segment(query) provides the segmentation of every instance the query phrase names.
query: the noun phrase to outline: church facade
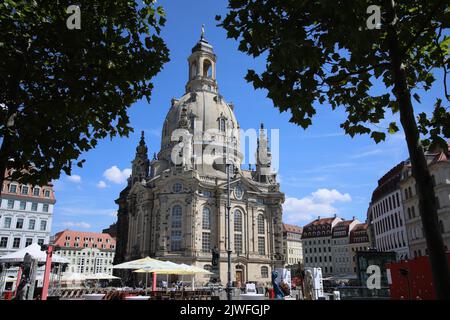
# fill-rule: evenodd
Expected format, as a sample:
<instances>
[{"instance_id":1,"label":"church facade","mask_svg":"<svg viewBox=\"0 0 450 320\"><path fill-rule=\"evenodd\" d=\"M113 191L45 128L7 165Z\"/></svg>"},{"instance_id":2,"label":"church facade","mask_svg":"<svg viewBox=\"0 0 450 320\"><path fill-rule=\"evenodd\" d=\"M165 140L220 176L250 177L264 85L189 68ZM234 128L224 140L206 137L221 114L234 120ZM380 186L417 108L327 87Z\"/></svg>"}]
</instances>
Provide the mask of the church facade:
<instances>
[{"instance_id":1,"label":"church facade","mask_svg":"<svg viewBox=\"0 0 450 320\"><path fill-rule=\"evenodd\" d=\"M218 92L216 77L216 55L202 33L201 39L194 47L188 60L189 76L184 95L178 99L173 99L162 129L161 149L152 159L148 159L148 151L143 134L132 162L132 172L127 185L116 201L118 205L117 240L115 264L147 256L193 265L211 270L212 250L218 253L217 271L222 285L227 283L227 264L228 234L227 213L228 195L227 168L230 167L230 221L232 269L232 281L244 283L248 281L269 282L272 269L284 265L283 246L282 209L284 197L271 166L271 156L265 131L260 129L258 135L256 158L256 166L247 170L241 169L243 156L240 152L239 124L234 114L234 106L226 102ZM207 282L210 276L200 276L197 280Z\"/></svg>"}]
</instances>

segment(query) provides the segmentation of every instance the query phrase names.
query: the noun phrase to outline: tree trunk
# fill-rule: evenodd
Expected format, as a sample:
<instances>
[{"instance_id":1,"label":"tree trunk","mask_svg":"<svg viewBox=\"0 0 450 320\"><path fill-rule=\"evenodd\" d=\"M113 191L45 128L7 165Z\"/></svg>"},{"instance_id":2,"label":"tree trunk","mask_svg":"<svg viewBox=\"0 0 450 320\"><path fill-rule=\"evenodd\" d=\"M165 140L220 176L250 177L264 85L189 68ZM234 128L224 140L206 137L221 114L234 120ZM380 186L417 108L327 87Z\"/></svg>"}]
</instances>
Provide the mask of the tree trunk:
<instances>
[{"instance_id":1,"label":"tree trunk","mask_svg":"<svg viewBox=\"0 0 450 320\"><path fill-rule=\"evenodd\" d=\"M412 175L415 179L417 188L417 194L419 201L419 209L426 243L431 264L433 284L437 299L441 299L450 300L450 273L442 235L439 228L436 199L432 179L428 167L424 152L420 144L420 137L415 118L412 104L410 92L407 86L407 78L405 69L402 60L398 37L395 25L395 17L394 4L392 0L387 0L388 26L387 24L388 40L391 62L391 67L394 78L394 93L398 101L400 113L400 120L405 133L412 169Z\"/></svg>"}]
</instances>

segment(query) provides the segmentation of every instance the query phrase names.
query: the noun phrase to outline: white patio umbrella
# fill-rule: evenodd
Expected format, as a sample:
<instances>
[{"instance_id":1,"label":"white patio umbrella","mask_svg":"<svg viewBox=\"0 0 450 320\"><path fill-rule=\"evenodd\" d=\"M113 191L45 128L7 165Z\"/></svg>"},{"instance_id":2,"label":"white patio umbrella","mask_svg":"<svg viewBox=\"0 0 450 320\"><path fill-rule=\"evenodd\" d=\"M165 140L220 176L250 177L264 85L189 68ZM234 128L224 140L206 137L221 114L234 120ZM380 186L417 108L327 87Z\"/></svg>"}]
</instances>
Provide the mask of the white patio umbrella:
<instances>
[{"instance_id":1,"label":"white patio umbrella","mask_svg":"<svg viewBox=\"0 0 450 320\"><path fill-rule=\"evenodd\" d=\"M182 267L188 272L190 273L187 273L192 275L191 279L192 289L193 290L195 290L195 274L213 274L213 273L209 271L202 268L196 266L192 266L184 264L181 264Z\"/></svg>"},{"instance_id":2,"label":"white patio umbrella","mask_svg":"<svg viewBox=\"0 0 450 320\"><path fill-rule=\"evenodd\" d=\"M113 266L114 269L144 269L142 268L149 269L153 269L163 268L166 266L164 261L162 261L148 257L143 258L123 263L116 265Z\"/></svg>"},{"instance_id":3,"label":"white patio umbrella","mask_svg":"<svg viewBox=\"0 0 450 320\"><path fill-rule=\"evenodd\" d=\"M0 263L18 263L23 262L24 257L26 253L30 254L33 258L38 260L39 263L45 263L47 255L45 251L41 251L41 247L38 243L34 243L22 249L6 255L0 257ZM69 263L69 260L56 254L52 254L52 263Z\"/></svg>"},{"instance_id":4,"label":"white patio umbrella","mask_svg":"<svg viewBox=\"0 0 450 320\"><path fill-rule=\"evenodd\" d=\"M137 269L144 270L140 272L151 273L156 274L165 271L172 268L173 269L176 264L166 261L162 261L148 257L143 258L123 263L113 266L114 269ZM153 286L154 290L157 287L155 283ZM146 275L146 277L146 283L148 280Z\"/></svg>"}]
</instances>

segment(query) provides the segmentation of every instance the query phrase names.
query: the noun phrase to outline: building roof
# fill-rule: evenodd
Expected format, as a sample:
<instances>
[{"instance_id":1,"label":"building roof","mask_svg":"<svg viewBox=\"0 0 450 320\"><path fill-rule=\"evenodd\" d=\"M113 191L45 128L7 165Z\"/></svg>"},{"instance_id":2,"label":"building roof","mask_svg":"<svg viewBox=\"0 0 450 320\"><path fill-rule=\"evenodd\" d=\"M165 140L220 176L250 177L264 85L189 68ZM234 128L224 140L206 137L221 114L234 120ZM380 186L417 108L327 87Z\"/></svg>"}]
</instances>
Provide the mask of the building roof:
<instances>
[{"instance_id":1,"label":"building roof","mask_svg":"<svg viewBox=\"0 0 450 320\"><path fill-rule=\"evenodd\" d=\"M345 220L338 222L334 227L332 231L332 238L338 238L347 237L348 235L349 227L354 220Z\"/></svg>"},{"instance_id":2,"label":"building roof","mask_svg":"<svg viewBox=\"0 0 450 320\"><path fill-rule=\"evenodd\" d=\"M321 218L319 217L315 220L308 224L303 227L302 239L311 238L322 237L326 237L331 236L333 223L337 221L343 220L335 215L334 217Z\"/></svg>"},{"instance_id":3,"label":"building roof","mask_svg":"<svg viewBox=\"0 0 450 320\"><path fill-rule=\"evenodd\" d=\"M303 230L303 228L299 226L282 223L283 228L283 232L286 232L297 233L301 234Z\"/></svg>"},{"instance_id":4,"label":"building roof","mask_svg":"<svg viewBox=\"0 0 450 320\"><path fill-rule=\"evenodd\" d=\"M428 165L436 163L450 161L450 142L447 142L447 150L442 150L444 149L440 146L435 146L431 148L430 148L425 152L425 156L427 160ZM411 168L411 163L409 159L408 158L406 166Z\"/></svg>"},{"instance_id":5,"label":"building roof","mask_svg":"<svg viewBox=\"0 0 450 320\"><path fill-rule=\"evenodd\" d=\"M77 248L81 249L85 248L85 243L87 243L87 248L96 248L106 250L115 250L116 240L111 235L106 233L86 232L68 230L64 230L55 234L54 239L54 244L62 248ZM78 244L77 246L74 244Z\"/></svg>"},{"instance_id":6,"label":"building roof","mask_svg":"<svg viewBox=\"0 0 450 320\"><path fill-rule=\"evenodd\" d=\"M399 184L401 177L401 172L405 165L404 160L391 169L384 175L378 180L378 185L372 194L372 200L371 198L372 203L378 200L384 196L391 193L395 190L399 188Z\"/></svg>"},{"instance_id":7,"label":"building roof","mask_svg":"<svg viewBox=\"0 0 450 320\"><path fill-rule=\"evenodd\" d=\"M350 232L350 243L362 243L369 242L369 238L368 231L369 224L367 223L361 223L356 225L355 225L353 229Z\"/></svg>"},{"instance_id":8,"label":"building roof","mask_svg":"<svg viewBox=\"0 0 450 320\"><path fill-rule=\"evenodd\" d=\"M321 225L331 224L336 217L322 218L318 217L317 219L304 226L304 228L307 227Z\"/></svg>"},{"instance_id":9,"label":"building roof","mask_svg":"<svg viewBox=\"0 0 450 320\"><path fill-rule=\"evenodd\" d=\"M352 228L352 232L364 230L367 230L369 225L368 223L361 223L356 225L355 225L353 229Z\"/></svg>"},{"instance_id":10,"label":"building roof","mask_svg":"<svg viewBox=\"0 0 450 320\"><path fill-rule=\"evenodd\" d=\"M346 220L339 222L333 227L337 228L336 227L344 226L348 227L354 220Z\"/></svg>"},{"instance_id":11,"label":"building roof","mask_svg":"<svg viewBox=\"0 0 450 320\"><path fill-rule=\"evenodd\" d=\"M39 186L32 185L19 182L11 179L11 175L14 169L6 169L4 175L4 179L2 187L2 197L9 198L9 199L13 198L25 201L39 201L46 202L52 204L56 202L52 183L48 183L47 185ZM10 184L16 185L16 192L10 192L9 188ZM39 191L38 195L35 195L35 189L38 189ZM45 196L45 191L48 191L48 196Z\"/></svg>"}]
</instances>

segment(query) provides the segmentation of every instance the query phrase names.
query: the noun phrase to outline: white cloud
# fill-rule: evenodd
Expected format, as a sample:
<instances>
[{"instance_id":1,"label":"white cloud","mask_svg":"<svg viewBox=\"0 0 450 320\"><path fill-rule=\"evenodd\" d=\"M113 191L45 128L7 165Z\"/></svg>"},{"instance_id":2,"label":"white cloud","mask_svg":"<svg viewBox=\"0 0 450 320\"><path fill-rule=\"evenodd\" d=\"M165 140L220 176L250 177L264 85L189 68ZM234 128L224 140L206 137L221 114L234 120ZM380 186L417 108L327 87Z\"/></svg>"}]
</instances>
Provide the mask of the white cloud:
<instances>
[{"instance_id":1,"label":"white cloud","mask_svg":"<svg viewBox=\"0 0 450 320\"><path fill-rule=\"evenodd\" d=\"M357 159L365 157L377 155L383 153L383 150L381 149L373 149L375 150L370 150L365 152L359 153L352 156L350 157L353 159Z\"/></svg>"},{"instance_id":2,"label":"white cloud","mask_svg":"<svg viewBox=\"0 0 450 320\"><path fill-rule=\"evenodd\" d=\"M91 225L89 223L81 221L82 222L78 222L66 221L64 223L63 221L60 225L67 228L76 227L86 229L90 229L91 227Z\"/></svg>"},{"instance_id":3,"label":"white cloud","mask_svg":"<svg viewBox=\"0 0 450 320\"><path fill-rule=\"evenodd\" d=\"M310 195L300 199L293 197L287 197L283 205L284 219L287 223L293 223L308 222L319 216L323 217L332 215L337 213L337 209L332 205L336 202L347 202L351 201L351 196L347 193L344 194L335 189L327 189L323 188L311 193Z\"/></svg>"},{"instance_id":4,"label":"white cloud","mask_svg":"<svg viewBox=\"0 0 450 320\"><path fill-rule=\"evenodd\" d=\"M72 182L76 183L80 183L81 181L81 177L78 175L70 175L72 176L68 176L67 179Z\"/></svg>"},{"instance_id":5,"label":"white cloud","mask_svg":"<svg viewBox=\"0 0 450 320\"><path fill-rule=\"evenodd\" d=\"M343 194L338 191L335 189L331 190L323 188L312 193L312 195L313 199L317 200L317 201L330 204L335 202L338 201L346 202L351 201L351 196L347 193Z\"/></svg>"},{"instance_id":6,"label":"white cloud","mask_svg":"<svg viewBox=\"0 0 450 320\"><path fill-rule=\"evenodd\" d=\"M112 166L112 167L104 171L103 176L109 181L117 184L121 184L125 183L127 179L131 174L131 169L127 168L121 171L117 166Z\"/></svg>"},{"instance_id":7,"label":"white cloud","mask_svg":"<svg viewBox=\"0 0 450 320\"><path fill-rule=\"evenodd\" d=\"M107 184L102 180L101 180L97 183L97 187L100 189L103 189L107 187Z\"/></svg>"}]
</instances>

